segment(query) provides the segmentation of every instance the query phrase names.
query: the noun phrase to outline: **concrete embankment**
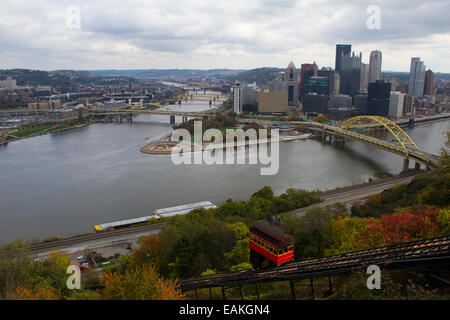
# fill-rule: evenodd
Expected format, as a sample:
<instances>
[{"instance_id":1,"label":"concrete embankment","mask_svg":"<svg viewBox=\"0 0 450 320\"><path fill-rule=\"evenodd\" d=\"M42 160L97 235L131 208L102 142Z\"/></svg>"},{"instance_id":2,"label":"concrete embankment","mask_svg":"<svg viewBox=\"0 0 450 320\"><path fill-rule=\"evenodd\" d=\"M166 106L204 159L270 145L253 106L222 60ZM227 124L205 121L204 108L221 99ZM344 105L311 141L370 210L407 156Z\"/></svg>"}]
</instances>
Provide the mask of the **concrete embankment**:
<instances>
[{"instance_id":1,"label":"concrete embankment","mask_svg":"<svg viewBox=\"0 0 450 320\"><path fill-rule=\"evenodd\" d=\"M167 136L165 136L161 139L155 141L141 148L140 151L147 154L158 155L168 155L172 153L175 148L178 148L179 143L173 142L170 141L170 134ZM254 145L275 142L270 139L263 139L261 140L255 140L243 142L236 142L233 146L229 146L226 144L216 144L209 142L203 143L201 147L202 151L209 149L223 149L231 147L238 147ZM278 142L285 142L289 141L298 140L308 139L312 137L312 134L301 134L303 135L289 136L280 136ZM192 151L194 149L194 145L190 143ZM196 152L200 150L195 149Z\"/></svg>"}]
</instances>

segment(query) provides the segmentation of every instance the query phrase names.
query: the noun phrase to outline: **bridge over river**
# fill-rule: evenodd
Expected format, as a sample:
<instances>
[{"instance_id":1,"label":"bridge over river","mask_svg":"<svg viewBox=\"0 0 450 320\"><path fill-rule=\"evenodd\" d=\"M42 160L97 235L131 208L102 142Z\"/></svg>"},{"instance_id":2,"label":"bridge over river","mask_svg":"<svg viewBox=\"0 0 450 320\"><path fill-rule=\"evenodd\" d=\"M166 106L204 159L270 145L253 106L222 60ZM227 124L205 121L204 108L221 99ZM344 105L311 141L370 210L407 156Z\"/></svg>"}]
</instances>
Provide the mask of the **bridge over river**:
<instances>
[{"instance_id":1,"label":"bridge over river","mask_svg":"<svg viewBox=\"0 0 450 320\"><path fill-rule=\"evenodd\" d=\"M387 151L404 157L403 168L405 172L409 166L410 159L416 163L416 169L420 169L421 164L425 167L426 171L436 168L440 166L439 156L428 153L420 150L414 142L399 125L386 118L375 116L361 116L347 119L339 126L317 123L308 123L309 130L322 135L322 139L325 141L329 138L331 141L340 139L344 142L346 138L372 145Z\"/></svg>"}]
</instances>

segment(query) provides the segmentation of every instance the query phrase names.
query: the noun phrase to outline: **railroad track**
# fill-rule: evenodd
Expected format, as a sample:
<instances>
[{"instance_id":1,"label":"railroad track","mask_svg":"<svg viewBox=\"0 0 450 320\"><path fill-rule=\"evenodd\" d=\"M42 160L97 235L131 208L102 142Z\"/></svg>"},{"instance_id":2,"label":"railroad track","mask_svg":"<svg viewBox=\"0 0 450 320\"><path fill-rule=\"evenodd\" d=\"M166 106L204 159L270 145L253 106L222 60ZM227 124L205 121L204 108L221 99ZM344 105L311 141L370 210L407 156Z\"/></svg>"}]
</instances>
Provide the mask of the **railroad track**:
<instances>
[{"instance_id":1,"label":"railroad track","mask_svg":"<svg viewBox=\"0 0 450 320\"><path fill-rule=\"evenodd\" d=\"M41 243L29 246L27 249L34 253L42 251L60 248L71 245L77 244L82 242L102 239L109 238L117 236L122 235L132 234L144 231L156 231L162 229L163 223L160 224L148 225L110 231L67 239L54 241L53 242ZM11 250L0 251L0 257L5 257L13 255L16 255L17 251L13 249Z\"/></svg>"},{"instance_id":2,"label":"railroad track","mask_svg":"<svg viewBox=\"0 0 450 320\"><path fill-rule=\"evenodd\" d=\"M395 182L407 182L411 178L417 176L422 172L411 172L401 176L392 177L380 180L377 180L372 182L359 184L327 191L319 192L315 193L315 195L321 197L321 198L330 197L335 195L339 195L353 191L358 190L358 191L362 190L371 189L375 187L380 187L390 185Z\"/></svg>"},{"instance_id":3,"label":"railroad track","mask_svg":"<svg viewBox=\"0 0 450 320\"><path fill-rule=\"evenodd\" d=\"M187 291L201 288L222 287L230 287L238 285L251 284L262 282L270 282L322 277L335 275L357 271L374 264L381 267L407 265L426 261L434 264L440 261L445 261L450 264L450 236L436 238L400 244L387 247L377 248L316 259L314 259L291 263L283 266L270 269L254 270L250 270L219 274L183 280L179 281L182 290Z\"/></svg>"}]
</instances>

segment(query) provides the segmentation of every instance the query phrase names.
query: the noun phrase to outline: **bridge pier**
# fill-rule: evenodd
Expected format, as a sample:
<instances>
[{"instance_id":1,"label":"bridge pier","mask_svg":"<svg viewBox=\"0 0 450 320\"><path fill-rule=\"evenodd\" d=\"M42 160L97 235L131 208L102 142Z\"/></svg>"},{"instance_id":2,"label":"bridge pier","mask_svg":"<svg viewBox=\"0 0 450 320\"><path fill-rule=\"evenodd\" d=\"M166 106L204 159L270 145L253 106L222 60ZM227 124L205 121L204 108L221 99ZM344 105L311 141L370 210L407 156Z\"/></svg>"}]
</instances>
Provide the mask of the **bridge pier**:
<instances>
[{"instance_id":1,"label":"bridge pier","mask_svg":"<svg viewBox=\"0 0 450 320\"><path fill-rule=\"evenodd\" d=\"M409 167L409 159L408 157L404 159L403 164L403 170L401 171L405 172L408 171Z\"/></svg>"},{"instance_id":2,"label":"bridge pier","mask_svg":"<svg viewBox=\"0 0 450 320\"><path fill-rule=\"evenodd\" d=\"M176 116L172 115L170 117L170 124L173 125L174 125L176 120L175 121L175 117Z\"/></svg>"},{"instance_id":3,"label":"bridge pier","mask_svg":"<svg viewBox=\"0 0 450 320\"><path fill-rule=\"evenodd\" d=\"M421 168L421 164L417 162L415 164L415 170L420 170Z\"/></svg>"}]
</instances>

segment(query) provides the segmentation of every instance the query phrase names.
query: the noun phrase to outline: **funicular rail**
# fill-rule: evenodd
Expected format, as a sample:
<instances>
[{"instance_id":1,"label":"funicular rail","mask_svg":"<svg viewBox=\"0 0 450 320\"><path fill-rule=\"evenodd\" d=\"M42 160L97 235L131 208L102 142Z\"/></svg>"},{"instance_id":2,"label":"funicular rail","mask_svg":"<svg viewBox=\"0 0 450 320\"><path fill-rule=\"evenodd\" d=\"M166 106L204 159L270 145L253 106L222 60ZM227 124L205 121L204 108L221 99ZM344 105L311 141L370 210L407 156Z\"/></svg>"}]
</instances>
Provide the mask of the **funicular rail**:
<instances>
[{"instance_id":1,"label":"funicular rail","mask_svg":"<svg viewBox=\"0 0 450 320\"><path fill-rule=\"evenodd\" d=\"M445 236L436 238L394 245L386 247L376 248L326 257L318 259L314 259L291 263L283 266L270 269L250 270L211 275L207 276L183 280L179 281L181 289L185 291L203 288L222 287L230 287L240 285L291 280L298 280L308 278L315 278L332 276L362 270L368 266L373 264L383 267L403 267L412 266L418 263L438 265L441 263L450 264L450 236Z\"/></svg>"}]
</instances>

